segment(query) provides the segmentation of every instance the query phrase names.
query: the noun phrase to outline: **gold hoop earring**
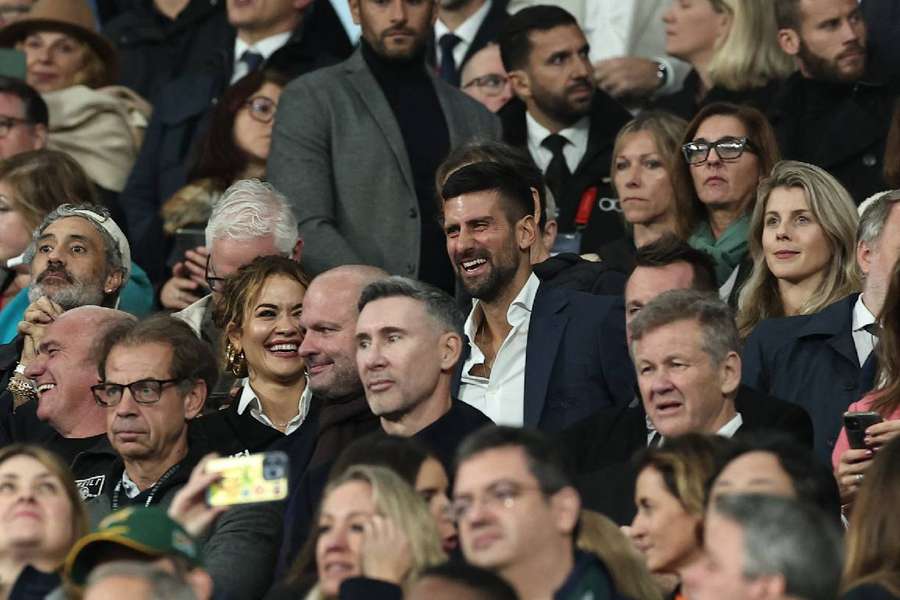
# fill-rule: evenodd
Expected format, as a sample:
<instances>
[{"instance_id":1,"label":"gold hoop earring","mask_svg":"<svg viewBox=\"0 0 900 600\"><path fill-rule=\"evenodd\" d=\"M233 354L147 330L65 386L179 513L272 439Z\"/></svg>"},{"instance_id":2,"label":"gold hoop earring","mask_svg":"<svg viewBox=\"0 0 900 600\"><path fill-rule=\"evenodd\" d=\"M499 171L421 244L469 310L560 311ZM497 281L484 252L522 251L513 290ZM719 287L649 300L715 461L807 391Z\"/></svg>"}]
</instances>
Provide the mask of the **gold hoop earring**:
<instances>
[{"instance_id":1,"label":"gold hoop earring","mask_svg":"<svg viewBox=\"0 0 900 600\"><path fill-rule=\"evenodd\" d=\"M237 378L242 378L247 377L248 373L247 365L243 351L238 352L231 343L229 340L226 344L225 355L226 368Z\"/></svg>"}]
</instances>

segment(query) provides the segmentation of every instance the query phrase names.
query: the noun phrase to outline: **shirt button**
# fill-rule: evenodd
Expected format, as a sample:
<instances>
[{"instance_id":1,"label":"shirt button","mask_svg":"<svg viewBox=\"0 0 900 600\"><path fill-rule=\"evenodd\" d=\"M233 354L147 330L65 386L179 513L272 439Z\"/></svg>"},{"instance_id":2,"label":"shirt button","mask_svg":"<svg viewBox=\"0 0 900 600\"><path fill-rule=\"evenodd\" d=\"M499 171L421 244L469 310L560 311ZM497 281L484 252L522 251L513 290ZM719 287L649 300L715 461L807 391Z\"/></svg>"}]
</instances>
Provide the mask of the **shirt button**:
<instances>
[{"instance_id":1,"label":"shirt button","mask_svg":"<svg viewBox=\"0 0 900 600\"><path fill-rule=\"evenodd\" d=\"M412 207L409 211L409 218L414 219L418 217L418 213L416 209Z\"/></svg>"},{"instance_id":2,"label":"shirt button","mask_svg":"<svg viewBox=\"0 0 900 600\"><path fill-rule=\"evenodd\" d=\"M863 165L867 167L874 167L877 163L877 157L873 154L867 154L863 156L862 161Z\"/></svg>"}]
</instances>

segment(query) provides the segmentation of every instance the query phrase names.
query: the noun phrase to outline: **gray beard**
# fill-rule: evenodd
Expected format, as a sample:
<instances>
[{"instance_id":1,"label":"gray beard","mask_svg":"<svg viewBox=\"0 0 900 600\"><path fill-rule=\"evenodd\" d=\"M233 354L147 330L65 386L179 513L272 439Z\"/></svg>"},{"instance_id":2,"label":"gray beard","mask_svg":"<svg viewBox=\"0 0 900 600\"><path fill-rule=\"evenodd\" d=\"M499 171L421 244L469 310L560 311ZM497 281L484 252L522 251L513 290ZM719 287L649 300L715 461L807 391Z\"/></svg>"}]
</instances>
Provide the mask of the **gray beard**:
<instances>
[{"instance_id":1,"label":"gray beard","mask_svg":"<svg viewBox=\"0 0 900 600\"><path fill-rule=\"evenodd\" d=\"M102 306L105 296L102 289L90 286L82 282L77 282L64 288L53 290L45 290L41 284L32 285L29 290L29 301L33 302L44 295L61 306L65 310L69 310L81 306L91 305Z\"/></svg>"}]
</instances>

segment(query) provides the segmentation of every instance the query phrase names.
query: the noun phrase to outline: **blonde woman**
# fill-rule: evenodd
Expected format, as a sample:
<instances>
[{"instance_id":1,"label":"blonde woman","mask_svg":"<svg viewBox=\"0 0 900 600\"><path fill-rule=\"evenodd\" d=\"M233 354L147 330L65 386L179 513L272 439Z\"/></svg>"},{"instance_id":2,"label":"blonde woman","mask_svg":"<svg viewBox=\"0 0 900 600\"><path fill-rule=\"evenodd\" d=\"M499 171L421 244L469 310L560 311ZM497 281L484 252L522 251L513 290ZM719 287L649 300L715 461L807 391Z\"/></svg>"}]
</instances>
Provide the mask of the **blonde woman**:
<instances>
[{"instance_id":1,"label":"blonde woman","mask_svg":"<svg viewBox=\"0 0 900 600\"><path fill-rule=\"evenodd\" d=\"M774 13L771 2L764 0L673 0L663 19L666 26L666 49L668 54L691 64L693 68L680 92L661 99L657 105L690 120L700 107L711 102L726 101L753 105L764 110L782 81L794 71L793 61L779 48Z\"/></svg>"},{"instance_id":2,"label":"blonde woman","mask_svg":"<svg viewBox=\"0 0 900 600\"><path fill-rule=\"evenodd\" d=\"M391 470L384 467L364 465L355 465L332 477L325 489L317 518L317 526L283 584L270 591L266 599L296 598L298 591L304 589L304 575L310 575L315 568L315 585L306 596L306 600L338 599L341 583L354 577L352 585L372 587L374 592L381 585L398 586L405 589L417 580L421 569L446 561L435 522L426 504L407 482Z\"/></svg>"},{"instance_id":3,"label":"blonde woman","mask_svg":"<svg viewBox=\"0 0 900 600\"><path fill-rule=\"evenodd\" d=\"M638 248L654 241L666 234L672 233L685 240L690 232L689 216L691 212L690 197L676 194L672 175L681 160L681 142L688 125L683 119L662 111L645 111L625 125L618 133L614 143L611 170L613 186L619 199L629 236L606 244L600 248L598 254L609 265L626 273L633 269L635 252Z\"/></svg>"},{"instance_id":4,"label":"blonde woman","mask_svg":"<svg viewBox=\"0 0 900 600\"><path fill-rule=\"evenodd\" d=\"M759 185L756 205L751 216L749 240L753 269L739 296L737 322L742 337L746 337L761 320L773 317L812 314L858 290L860 285L855 253L855 243L858 215L854 202L838 181L819 167L795 161L780 161Z\"/></svg>"}]
</instances>

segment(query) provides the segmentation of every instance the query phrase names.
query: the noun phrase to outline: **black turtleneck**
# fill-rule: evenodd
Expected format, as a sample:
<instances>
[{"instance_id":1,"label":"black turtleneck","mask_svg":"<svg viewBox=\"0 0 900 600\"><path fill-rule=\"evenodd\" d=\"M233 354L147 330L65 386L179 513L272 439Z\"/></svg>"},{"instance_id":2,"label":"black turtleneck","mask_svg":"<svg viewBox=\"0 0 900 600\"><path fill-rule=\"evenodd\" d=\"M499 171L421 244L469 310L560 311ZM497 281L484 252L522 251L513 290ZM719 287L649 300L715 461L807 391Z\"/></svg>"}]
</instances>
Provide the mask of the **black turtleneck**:
<instances>
[{"instance_id":1,"label":"black turtleneck","mask_svg":"<svg viewBox=\"0 0 900 600\"><path fill-rule=\"evenodd\" d=\"M361 39L361 50L365 61L382 90L399 126L410 163L419 209L421 228L421 239L419 257L419 278L453 294L454 278L447 254L444 234L439 224L435 199L434 174L450 149L449 130L432 79L426 69L424 52L412 59L403 61L383 59L365 41Z\"/></svg>"}]
</instances>

